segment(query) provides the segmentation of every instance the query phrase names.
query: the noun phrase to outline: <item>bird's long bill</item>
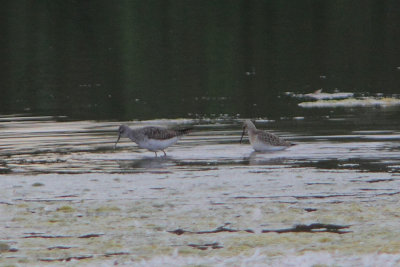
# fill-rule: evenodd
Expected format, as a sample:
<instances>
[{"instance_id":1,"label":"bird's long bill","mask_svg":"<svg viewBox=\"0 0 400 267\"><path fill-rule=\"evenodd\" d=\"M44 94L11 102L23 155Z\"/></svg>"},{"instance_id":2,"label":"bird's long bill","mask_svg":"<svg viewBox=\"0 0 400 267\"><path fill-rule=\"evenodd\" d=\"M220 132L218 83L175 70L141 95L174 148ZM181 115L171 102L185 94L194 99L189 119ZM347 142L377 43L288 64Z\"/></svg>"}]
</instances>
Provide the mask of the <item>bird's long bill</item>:
<instances>
[{"instance_id":1,"label":"bird's long bill","mask_svg":"<svg viewBox=\"0 0 400 267\"><path fill-rule=\"evenodd\" d=\"M243 130L240 141L240 145L242 142L242 140L245 133L245 128L243 128Z\"/></svg>"},{"instance_id":2,"label":"bird's long bill","mask_svg":"<svg viewBox=\"0 0 400 267\"><path fill-rule=\"evenodd\" d=\"M118 142L119 142L121 135L119 134L118 138L114 146L114 148L115 150Z\"/></svg>"}]
</instances>

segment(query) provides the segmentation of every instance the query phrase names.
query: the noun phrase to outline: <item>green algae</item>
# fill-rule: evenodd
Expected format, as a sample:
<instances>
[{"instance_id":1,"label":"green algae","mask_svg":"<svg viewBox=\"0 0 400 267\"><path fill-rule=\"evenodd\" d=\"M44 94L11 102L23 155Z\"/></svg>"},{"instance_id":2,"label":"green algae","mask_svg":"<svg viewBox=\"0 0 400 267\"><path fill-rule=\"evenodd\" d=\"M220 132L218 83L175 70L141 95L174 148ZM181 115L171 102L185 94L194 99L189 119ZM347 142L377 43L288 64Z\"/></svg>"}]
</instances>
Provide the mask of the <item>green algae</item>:
<instances>
[{"instance_id":1,"label":"green algae","mask_svg":"<svg viewBox=\"0 0 400 267\"><path fill-rule=\"evenodd\" d=\"M74 212L77 210L73 207L69 206L62 206L56 209L57 212L61 212L68 213Z\"/></svg>"},{"instance_id":2,"label":"green algae","mask_svg":"<svg viewBox=\"0 0 400 267\"><path fill-rule=\"evenodd\" d=\"M3 252L9 251L10 250L10 246L6 243L2 242L0 242L0 253Z\"/></svg>"},{"instance_id":3,"label":"green algae","mask_svg":"<svg viewBox=\"0 0 400 267\"><path fill-rule=\"evenodd\" d=\"M362 255L366 253L383 253L396 254L400 249L400 233L397 226L400 211L397 204L400 197L396 195L389 198L373 199L373 202L359 201L354 198L332 204L327 201L315 202L305 200L289 203L282 203L274 199L239 199L224 197L222 193L210 201L204 201L204 195L194 195L183 190L175 197L164 190L149 190L147 197L141 197L140 201L136 199L105 198L101 199L78 199L68 202L52 199L41 202L20 202L16 205L2 207L10 215L10 219L5 219L15 227L9 230L26 229L25 232L43 233L44 236L68 236L68 238L39 238L21 239L15 234L20 256L28 255L28 263L34 266L39 258L62 258L78 255L104 255L111 252L117 252L109 257L124 260L149 260L155 257L172 255L175 251L179 257L224 257L230 258L238 256L251 257L257 251L268 257L278 257L286 255L287 251L291 251L294 255L310 252L338 253L342 255ZM276 229L289 228L297 224L312 224L310 223L349 224L353 233L341 235L330 233L260 233L264 229ZM226 224L230 229L253 229L254 233L244 232L231 232L173 235L166 231L182 228L192 231L209 231ZM189 246L189 244L204 244L218 242L224 248L201 250ZM47 249L52 246L73 246L66 251ZM78 236L101 233L101 236L84 239ZM95 257L84 261L95 264L101 260ZM316 208L316 212L305 212L306 207ZM120 251L128 252L128 255L117 255ZM224 203L216 205L212 202ZM99 179L99 183L105 182Z\"/></svg>"},{"instance_id":4,"label":"green algae","mask_svg":"<svg viewBox=\"0 0 400 267\"><path fill-rule=\"evenodd\" d=\"M119 207L115 206L103 206L96 208L94 211L94 212L99 213L117 212L119 212L122 210Z\"/></svg>"}]
</instances>

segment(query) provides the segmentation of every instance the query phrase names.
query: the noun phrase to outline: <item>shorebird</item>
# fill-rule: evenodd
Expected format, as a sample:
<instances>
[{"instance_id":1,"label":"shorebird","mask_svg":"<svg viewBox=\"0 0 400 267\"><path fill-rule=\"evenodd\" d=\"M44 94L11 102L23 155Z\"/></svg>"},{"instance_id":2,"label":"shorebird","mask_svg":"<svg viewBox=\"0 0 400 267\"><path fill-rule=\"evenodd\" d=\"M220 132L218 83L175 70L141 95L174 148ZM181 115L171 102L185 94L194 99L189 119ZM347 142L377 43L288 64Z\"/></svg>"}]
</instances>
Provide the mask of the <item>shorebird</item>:
<instances>
[{"instance_id":1,"label":"shorebird","mask_svg":"<svg viewBox=\"0 0 400 267\"><path fill-rule=\"evenodd\" d=\"M117 144L121 137L127 137L137 144L140 148L144 148L155 153L156 158L157 156L157 151L162 151L166 157L164 149L176 143L183 135L188 133L191 129L189 128L177 130L173 130L162 127L149 126L137 129L132 129L126 125L121 125L119 128L119 135L114 147L115 150Z\"/></svg>"},{"instance_id":2,"label":"shorebird","mask_svg":"<svg viewBox=\"0 0 400 267\"><path fill-rule=\"evenodd\" d=\"M241 144L244 135L247 129L249 137L250 142L252 146L255 151L274 151L283 150L293 145L295 145L275 135L262 130L258 130L255 126L250 120L246 120L243 125L243 130L240 142Z\"/></svg>"}]
</instances>

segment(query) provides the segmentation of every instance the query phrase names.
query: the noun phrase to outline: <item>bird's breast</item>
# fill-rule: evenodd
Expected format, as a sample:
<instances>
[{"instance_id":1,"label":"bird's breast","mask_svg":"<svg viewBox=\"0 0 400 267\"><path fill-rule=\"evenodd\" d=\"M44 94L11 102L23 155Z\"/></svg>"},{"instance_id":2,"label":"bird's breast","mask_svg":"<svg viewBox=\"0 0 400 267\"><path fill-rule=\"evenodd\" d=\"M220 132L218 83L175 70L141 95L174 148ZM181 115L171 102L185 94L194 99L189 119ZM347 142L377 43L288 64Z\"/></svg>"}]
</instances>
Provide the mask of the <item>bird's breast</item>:
<instances>
[{"instance_id":1,"label":"bird's breast","mask_svg":"<svg viewBox=\"0 0 400 267\"><path fill-rule=\"evenodd\" d=\"M157 151L162 150L174 144L178 141L178 138L176 137L172 137L174 138L159 140L161 139L151 139L149 138L137 143L139 147L147 149L151 151Z\"/></svg>"}]
</instances>

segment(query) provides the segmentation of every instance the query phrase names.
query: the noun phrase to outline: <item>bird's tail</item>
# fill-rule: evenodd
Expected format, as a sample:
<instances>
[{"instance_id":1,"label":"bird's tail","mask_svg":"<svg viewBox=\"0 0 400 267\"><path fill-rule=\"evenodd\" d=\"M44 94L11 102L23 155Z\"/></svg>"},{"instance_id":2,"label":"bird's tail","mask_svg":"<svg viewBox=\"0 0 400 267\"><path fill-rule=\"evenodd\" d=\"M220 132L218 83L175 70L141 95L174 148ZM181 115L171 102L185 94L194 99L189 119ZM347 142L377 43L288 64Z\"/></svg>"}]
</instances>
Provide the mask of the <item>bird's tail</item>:
<instances>
[{"instance_id":1,"label":"bird's tail","mask_svg":"<svg viewBox=\"0 0 400 267\"><path fill-rule=\"evenodd\" d=\"M190 127L188 128L178 129L176 130L177 136L182 136L191 132L193 129L194 128Z\"/></svg>"}]
</instances>

